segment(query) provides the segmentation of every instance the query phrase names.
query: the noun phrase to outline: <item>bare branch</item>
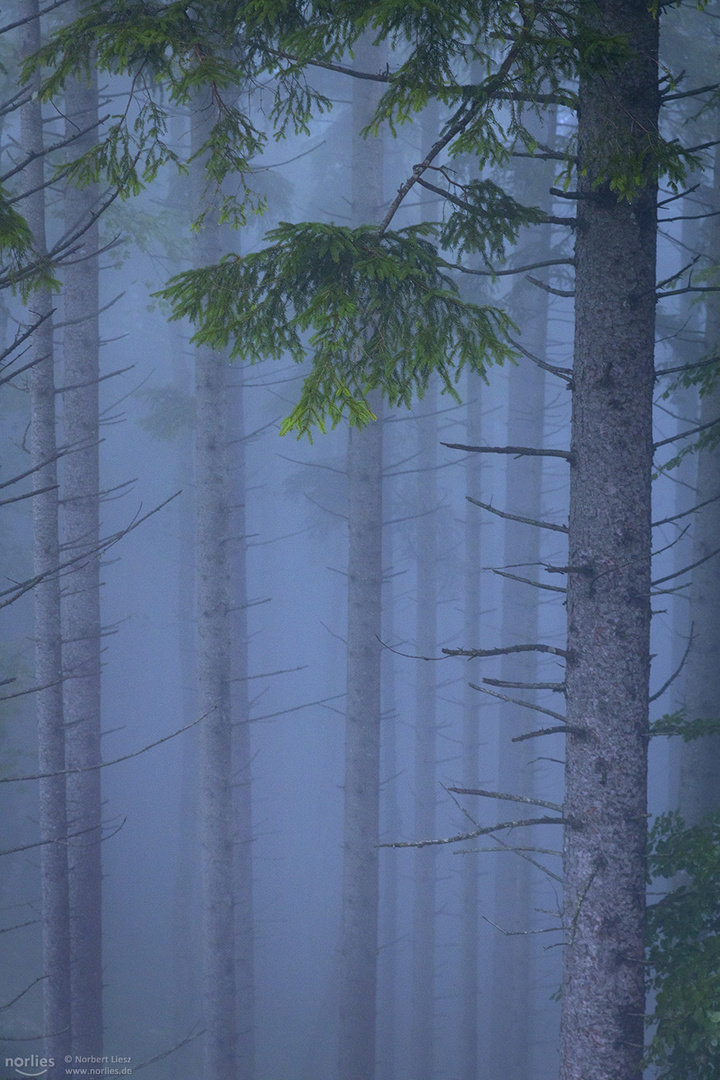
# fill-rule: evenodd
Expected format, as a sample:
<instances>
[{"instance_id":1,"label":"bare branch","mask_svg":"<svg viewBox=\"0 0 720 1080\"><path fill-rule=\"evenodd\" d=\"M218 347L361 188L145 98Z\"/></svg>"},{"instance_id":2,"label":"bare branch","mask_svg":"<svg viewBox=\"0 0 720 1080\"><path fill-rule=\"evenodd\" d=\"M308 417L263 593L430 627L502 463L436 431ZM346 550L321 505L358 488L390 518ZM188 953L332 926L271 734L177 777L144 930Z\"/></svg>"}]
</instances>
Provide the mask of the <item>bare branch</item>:
<instances>
[{"instance_id":1,"label":"bare branch","mask_svg":"<svg viewBox=\"0 0 720 1080\"><path fill-rule=\"evenodd\" d=\"M551 286L529 275L528 274L527 280L534 285L549 294L564 298L575 298L575 290L562 290Z\"/></svg>"},{"instance_id":2,"label":"bare branch","mask_svg":"<svg viewBox=\"0 0 720 1080\"><path fill-rule=\"evenodd\" d=\"M690 436L698 434L703 431L717 426L720 421L720 417L711 421L662 440L653 444L653 450Z\"/></svg>"},{"instance_id":3,"label":"bare branch","mask_svg":"<svg viewBox=\"0 0 720 1080\"><path fill-rule=\"evenodd\" d=\"M656 693L652 694L649 698L650 704L661 697L664 693L680 674L686 662L693 644L694 634L694 624L691 624L688 643L682 658L676 670L666 681Z\"/></svg>"},{"instance_id":4,"label":"bare branch","mask_svg":"<svg viewBox=\"0 0 720 1080\"><path fill-rule=\"evenodd\" d=\"M495 568L491 568L493 573L516 581L549 591L558 592L563 594L567 592L566 588L559 586L554 586L544 583L539 582Z\"/></svg>"},{"instance_id":5,"label":"bare branch","mask_svg":"<svg viewBox=\"0 0 720 1080\"><path fill-rule=\"evenodd\" d=\"M567 659L569 655L567 651L550 645L540 643L538 644L524 644L486 650L474 649L442 649L442 653L446 656L461 656L470 658L502 656L514 653L531 652L540 652L560 656Z\"/></svg>"},{"instance_id":6,"label":"bare branch","mask_svg":"<svg viewBox=\"0 0 720 1080\"><path fill-rule=\"evenodd\" d=\"M514 737L510 740L514 743L528 740L536 737L560 733L565 734L570 733L583 738L587 733L583 729L566 725L537 730Z\"/></svg>"},{"instance_id":7,"label":"bare branch","mask_svg":"<svg viewBox=\"0 0 720 1080\"><path fill-rule=\"evenodd\" d=\"M139 756L156 747L171 740L194 727L207 717L215 709L212 709L195 720L169 734L137 750L108 761L92 765L62 770L55 772L36 774L17 777L0 777L0 783L7 783L46 779L58 776L68 775L91 772L114 765Z\"/></svg>"},{"instance_id":8,"label":"bare branch","mask_svg":"<svg viewBox=\"0 0 720 1080\"><path fill-rule=\"evenodd\" d=\"M526 349L523 345L509 337L510 344L521 352L525 357L529 359L542 369L547 371L563 379L569 383L572 381L572 369L552 365L541 359Z\"/></svg>"},{"instance_id":9,"label":"bare branch","mask_svg":"<svg viewBox=\"0 0 720 1080\"><path fill-rule=\"evenodd\" d=\"M470 496L466 496L467 501L502 518L543 528L567 534L568 530L568 526L546 522L541 520L533 519L503 511L495 508L490 504L484 503Z\"/></svg>"},{"instance_id":10,"label":"bare branch","mask_svg":"<svg viewBox=\"0 0 720 1080\"><path fill-rule=\"evenodd\" d=\"M557 692L564 692L566 688L566 683L548 682L521 682L511 681L489 678L483 678L482 683L499 687L535 690L551 690Z\"/></svg>"},{"instance_id":11,"label":"bare branch","mask_svg":"<svg viewBox=\"0 0 720 1080\"><path fill-rule=\"evenodd\" d=\"M496 447L484 446L475 446L463 444L447 443L442 442L441 445L451 449L479 453L493 453L511 455L516 457L531 456L555 457L570 461L571 456L569 451L557 449L543 449L515 446Z\"/></svg>"},{"instance_id":12,"label":"bare branch","mask_svg":"<svg viewBox=\"0 0 720 1080\"><path fill-rule=\"evenodd\" d=\"M561 817L547 817L542 817L504 822L491 826L476 829L471 832L444 838L415 841L395 842L387 842L376 845L381 848L419 848L450 844L470 840L482 835L491 835L497 831L547 824L565 825L572 826L572 820Z\"/></svg>"},{"instance_id":13,"label":"bare branch","mask_svg":"<svg viewBox=\"0 0 720 1080\"><path fill-rule=\"evenodd\" d=\"M652 527L656 527L673 522L691 514L695 513L705 506L720 499L720 494L702 501L691 508L661 520L652 523Z\"/></svg>"},{"instance_id":14,"label":"bare branch","mask_svg":"<svg viewBox=\"0 0 720 1080\"><path fill-rule=\"evenodd\" d=\"M564 723L566 719L563 715L533 703L527 702L498 693L485 687L470 683L471 688L509 703L511 703L551 717Z\"/></svg>"},{"instance_id":15,"label":"bare branch","mask_svg":"<svg viewBox=\"0 0 720 1080\"><path fill-rule=\"evenodd\" d=\"M472 795L484 797L517 802L530 805L540 806L546 809L553 810L562 813L562 806L551 802L529 797L506 793L495 792L482 789L468 788L448 787L446 790L453 793L463 795Z\"/></svg>"}]
</instances>

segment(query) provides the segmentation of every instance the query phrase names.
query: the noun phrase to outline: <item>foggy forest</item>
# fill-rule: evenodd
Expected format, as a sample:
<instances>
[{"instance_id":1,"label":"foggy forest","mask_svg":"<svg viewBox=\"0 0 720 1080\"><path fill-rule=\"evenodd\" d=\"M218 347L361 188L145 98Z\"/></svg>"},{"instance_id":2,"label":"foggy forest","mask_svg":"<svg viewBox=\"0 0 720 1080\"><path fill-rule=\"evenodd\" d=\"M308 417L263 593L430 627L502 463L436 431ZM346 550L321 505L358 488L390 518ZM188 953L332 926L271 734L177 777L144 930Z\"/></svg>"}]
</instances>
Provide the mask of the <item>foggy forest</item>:
<instances>
[{"instance_id":1,"label":"foggy forest","mask_svg":"<svg viewBox=\"0 0 720 1080\"><path fill-rule=\"evenodd\" d=\"M13 0L0 13L0 1006L0 1078L136 1076L164 1080L715 1080L720 1078L720 294L720 3L689 0L372 0Z\"/></svg>"}]
</instances>

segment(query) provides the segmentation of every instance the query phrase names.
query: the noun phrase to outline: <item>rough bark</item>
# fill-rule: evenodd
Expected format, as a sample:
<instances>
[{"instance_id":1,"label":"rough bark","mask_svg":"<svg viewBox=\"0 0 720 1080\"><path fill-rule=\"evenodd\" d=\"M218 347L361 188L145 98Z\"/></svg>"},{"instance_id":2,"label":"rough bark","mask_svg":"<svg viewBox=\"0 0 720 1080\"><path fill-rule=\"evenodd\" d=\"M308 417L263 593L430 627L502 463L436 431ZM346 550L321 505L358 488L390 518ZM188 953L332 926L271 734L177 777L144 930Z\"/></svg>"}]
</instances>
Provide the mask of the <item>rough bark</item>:
<instances>
[{"instance_id":1,"label":"rough bark","mask_svg":"<svg viewBox=\"0 0 720 1080\"><path fill-rule=\"evenodd\" d=\"M31 413L30 441L35 493L33 500L33 573L41 579L33 591L35 610L35 684L40 688L35 695L38 731L39 773L52 774L39 782L40 859L43 941L43 1007L44 1055L60 1065L70 1050L70 946L65 775L65 742L63 700L60 581L52 572L59 566L56 414L52 295L47 287L35 291L28 304L30 320L44 315L46 319L31 336L28 360L34 363L29 374ZM21 139L24 153L39 155L23 171L23 189L29 193L24 202L24 213L32 231L35 253L41 257L46 251L42 108L37 98L26 103L21 110ZM21 55L30 56L41 46L38 0L23 0L18 9L19 18L28 20L22 30ZM39 73L34 80L34 88L39 86Z\"/></svg>"},{"instance_id":2,"label":"rough bark","mask_svg":"<svg viewBox=\"0 0 720 1080\"><path fill-rule=\"evenodd\" d=\"M97 188L66 188L63 207L66 231L84 229L73 261L64 269L63 286L65 328L63 332L63 422L66 441L73 449L65 460L63 481L64 557L85 556L64 583L63 650L67 768L80 771L68 775L67 794L70 831L83 834L68 846L70 880L73 1053L85 1055L103 1055L102 894L101 840L102 836L101 771L97 767L101 760L101 650L99 528L99 414L98 401L99 347L98 228L95 220ZM98 121L97 83L95 75L87 79L68 81L65 98L66 138ZM73 143L73 154L87 150L97 134L93 131ZM72 3L69 18L78 17L81 5Z\"/></svg>"},{"instance_id":3,"label":"rough bark","mask_svg":"<svg viewBox=\"0 0 720 1080\"><path fill-rule=\"evenodd\" d=\"M595 30L627 37L629 51L605 72L583 72L580 83L578 146L579 162L575 352L571 439L568 601L567 720L574 730L566 739L566 814L564 923L566 936L562 997L561 1080L634 1080L639 1077L643 1038L647 734L650 602L650 499L655 286L656 188L652 181L629 202L619 200L603 179L602 155L617 149L623 157L644 150L646 134L657 130L657 25L644 0L601 0L587 20Z\"/></svg>"},{"instance_id":4,"label":"rough bark","mask_svg":"<svg viewBox=\"0 0 720 1080\"><path fill-rule=\"evenodd\" d=\"M200 791L202 859L205 1080L225 1080L238 1074L235 954L233 813L232 806L232 735L230 698L229 601L227 430L225 404L226 358L206 347L198 347L195 360L196 394L197 615L199 707L204 719L201 726L201 768ZM198 266L213 264L221 256L218 231L209 217L196 242L195 254ZM197 153L207 138L210 113L206 100L195 101L192 131L193 153ZM201 207L204 194L202 160L196 159L194 206Z\"/></svg>"},{"instance_id":5,"label":"rough bark","mask_svg":"<svg viewBox=\"0 0 720 1080\"><path fill-rule=\"evenodd\" d=\"M339 1080L372 1080L375 1074L378 919L378 866L381 681L382 501L382 403L378 393L372 393L371 406L378 419L363 430L350 429L348 445L348 628L341 948ZM363 144L355 143L352 155L352 205L358 221L376 216L382 197L382 142L372 139ZM358 132L370 119L377 91L363 82L353 88L352 131ZM366 63L378 64L376 52L365 40L354 50L358 66L364 71Z\"/></svg>"}]
</instances>

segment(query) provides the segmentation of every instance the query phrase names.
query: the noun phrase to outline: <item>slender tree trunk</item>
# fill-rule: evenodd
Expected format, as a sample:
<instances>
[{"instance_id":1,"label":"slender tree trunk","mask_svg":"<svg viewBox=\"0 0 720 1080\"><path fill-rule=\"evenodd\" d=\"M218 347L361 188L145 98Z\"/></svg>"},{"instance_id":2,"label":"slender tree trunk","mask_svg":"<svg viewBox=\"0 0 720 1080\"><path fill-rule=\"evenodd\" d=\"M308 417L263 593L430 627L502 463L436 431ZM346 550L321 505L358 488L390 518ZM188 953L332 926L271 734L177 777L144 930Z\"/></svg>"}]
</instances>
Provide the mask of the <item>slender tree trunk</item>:
<instances>
[{"instance_id":1,"label":"slender tree trunk","mask_svg":"<svg viewBox=\"0 0 720 1080\"><path fill-rule=\"evenodd\" d=\"M693 640L686 670L686 715L689 720L720 718L720 644L718 636L718 621L720 617L720 556L710 557L720 545L720 447L706 448L699 450L695 501L701 505L706 499L715 499L695 514L692 562L708 559L693 571L691 594L691 619L693 626ZM680 784L680 812L688 825L696 825L705 815L720 808L720 736L711 736L683 744L681 751ZM720 303L711 293L706 312L705 347L707 356L717 356L720 342ZM720 387L716 387L701 399L700 424L710 423L720 418ZM720 247L720 218L714 216L711 220L709 251L714 258ZM716 152L714 174L715 211L720 210L720 154Z\"/></svg>"},{"instance_id":2,"label":"slender tree trunk","mask_svg":"<svg viewBox=\"0 0 720 1080\"><path fill-rule=\"evenodd\" d=\"M204 719L201 726L201 771L200 790L202 857L204 999L205 1007L205 1080L225 1080L236 1077L238 1066L235 952L233 812L232 805L232 731L230 695L229 540L226 403L225 399L227 358L204 346L196 350L196 426L197 604L199 706ZM214 263L220 258L219 231L209 220L196 240L196 257L198 266ZM211 120L208 102L196 99L192 130L192 153L197 154L207 137ZM205 172L199 158L195 166L195 207L202 206Z\"/></svg>"},{"instance_id":3,"label":"slender tree trunk","mask_svg":"<svg viewBox=\"0 0 720 1080\"><path fill-rule=\"evenodd\" d=\"M647 135L658 130L657 23L644 0L600 0L591 15L592 26L612 36L628 37L628 54L609 72L583 73L580 84L575 356L571 445L568 592L566 798L564 927L566 936L562 998L561 1080L634 1080L640 1076L644 1005L644 931L650 593L650 499L656 243L656 186L650 182L630 203L621 201L598 176L598 157L619 147L624 159L632 150L641 156Z\"/></svg>"},{"instance_id":4,"label":"slender tree trunk","mask_svg":"<svg viewBox=\"0 0 720 1080\"><path fill-rule=\"evenodd\" d=\"M97 190L93 186L80 190L69 186L64 193L64 218L66 231L86 227L73 260L64 270L63 393L63 419L66 442L73 448L65 460L63 480L64 545L65 557L85 556L65 582L63 636L65 680L66 760L69 773L67 791L70 831L82 834L68 846L70 876L73 1052L84 1055L102 1055L103 1029L102 908L102 856L101 757L101 653L99 526L99 411L98 404L99 344L98 227L93 218L97 208ZM89 79L68 81L65 98L66 138L98 122L97 82L94 73ZM96 137L95 129L72 144L77 154L88 148ZM81 5L72 2L69 18L78 17Z\"/></svg>"},{"instance_id":5,"label":"slender tree trunk","mask_svg":"<svg viewBox=\"0 0 720 1080\"><path fill-rule=\"evenodd\" d=\"M381 684L382 501L382 402L378 393L371 394L371 406L378 419L363 430L350 429L348 445L348 616L346 726L341 946L339 1080L374 1080L376 1059L376 996L378 929L378 863ZM377 216L382 198L382 145L378 138L352 145L352 211L359 221ZM358 83L353 89L353 132L359 131L371 118L377 91L370 84ZM366 63L377 64L378 52L364 39L355 50L357 65L364 71Z\"/></svg>"},{"instance_id":6,"label":"slender tree trunk","mask_svg":"<svg viewBox=\"0 0 720 1080\"><path fill-rule=\"evenodd\" d=\"M479 1034L480 1026L480 940L479 914L480 892L480 865L475 855L462 856L461 877L462 910L461 915L459 978L460 1009L459 1048L459 1080L478 1080L480 1056ZM464 608L464 641L471 642L479 640L481 621L481 532L477 518L478 510L468 504L465 523ZM470 685L466 678L463 691L462 750L462 786L475 787L481 779L480 695ZM479 445L482 438L482 401L479 380L474 380L471 390L474 395L468 402L466 427L468 445ZM482 500L482 455L469 454L465 467L466 493L472 498Z\"/></svg>"},{"instance_id":7,"label":"slender tree trunk","mask_svg":"<svg viewBox=\"0 0 720 1080\"><path fill-rule=\"evenodd\" d=\"M228 374L226 393L228 442L227 451L230 468L229 510L230 582L231 593L230 638L232 645L231 674L231 692L235 883L234 894L236 941L238 1052L238 1076L246 1080L253 1080L255 1059L254 992L253 829L252 794L252 756L249 694L248 689L248 628L245 422L244 418L243 367L238 362Z\"/></svg>"},{"instance_id":8,"label":"slender tree trunk","mask_svg":"<svg viewBox=\"0 0 720 1080\"><path fill-rule=\"evenodd\" d=\"M432 1080L434 1073L435 967L436 849L431 846L414 851L414 889L412 923L412 1073L415 1080ZM438 435L436 408L436 393L428 391L420 407L429 413L416 422L419 443L416 509L418 516L416 535L416 650L421 657L435 655L437 648L437 542L436 535L437 479L436 475ZM434 837L436 828L437 696L435 665L421 661L416 665L415 679L414 835L421 838Z\"/></svg>"},{"instance_id":9,"label":"slender tree trunk","mask_svg":"<svg viewBox=\"0 0 720 1080\"><path fill-rule=\"evenodd\" d=\"M528 1080L532 1075L531 1055L533 1006L537 996L533 992L537 939L524 932L533 929L533 901L536 870L522 857L499 854L495 877L495 923L505 929L522 931L515 937L494 933L492 1017L494 1073L497 1080ZM544 442L545 412L545 372L525 356L509 371L507 444L542 448ZM528 796L533 794L533 760L538 754L531 742L512 744L512 738L526 730L530 713L504 701L499 708L498 790ZM505 493L503 507L506 511L536 520L542 519L543 458L533 457L508 461L505 467ZM502 641L537 642L539 590L505 577L502 586ZM548 293L523 281L512 290L509 300L510 311L522 313L522 341L527 349L542 358L547 350ZM541 555L541 528L508 520L503 523L503 564L521 575L534 574ZM552 184L554 169L520 161L516 166L515 197L550 212L548 189ZM537 654L502 657L500 673L502 680L538 682ZM534 230L524 241L520 262L543 262L551 257L551 229ZM536 123L536 137L547 146L554 143L554 116L546 129ZM531 690L516 695L531 703L538 697Z\"/></svg>"},{"instance_id":10,"label":"slender tree trunk","mask_svg":"<svg viewBox=\"0 0 720 1080\"><path fill-rule=\"evenodd\" d=\"M34 470L33 525L33 573L39 577L49 574L35 586L35 672L39 760L39 773L53 774L40 781L40 852L43 938L43 1008L44 1054L59 1064L51 1075L60 1075L60 1066L71 1047L70 984L70 947L66 809L60 582L55 570L59 564L56 416L52 297L47 287L32 294L29 321L45 316L45 320L30 338L30 358L34 363L29 375L31 410L31 459ZM25 153L38 155L23 171L23 187L28 193L23 209L33 233L35 253L41 256L46 252L42 108L36 97L21 108L21 142ZM28 20L23 29L22 56L30 56L39 49L41 42L38 0L22 0L18 10L19 18ZM32 87L38 89L39 72Z\"/></svg>"}]
</instances>

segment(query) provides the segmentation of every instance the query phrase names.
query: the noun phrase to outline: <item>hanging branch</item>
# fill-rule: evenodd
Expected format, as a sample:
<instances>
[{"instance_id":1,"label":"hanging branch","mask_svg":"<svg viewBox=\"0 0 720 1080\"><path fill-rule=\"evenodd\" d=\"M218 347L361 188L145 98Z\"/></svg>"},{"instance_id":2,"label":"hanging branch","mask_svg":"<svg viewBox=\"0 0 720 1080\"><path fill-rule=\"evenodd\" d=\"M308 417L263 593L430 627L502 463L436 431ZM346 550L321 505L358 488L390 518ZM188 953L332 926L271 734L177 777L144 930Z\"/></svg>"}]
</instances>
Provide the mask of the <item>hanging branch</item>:
<instances>
[{"instance_id":1,"label":"hanging branch","mask_svg":"<svg viewBox=\"0 0 720 1080\"><path fill-rule=\"evenodd\" d=\"M502 511L489 504L484 503L470 496L466 496L467 501L502 518L543 528L567 534L568 530L567 526L530 518Z\"/></svg>"}]
</instances>

